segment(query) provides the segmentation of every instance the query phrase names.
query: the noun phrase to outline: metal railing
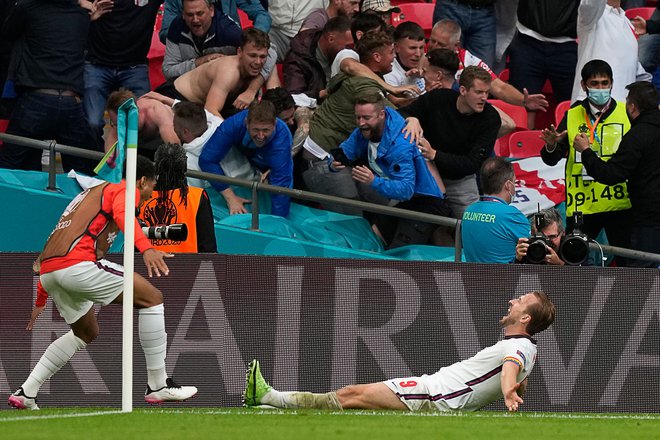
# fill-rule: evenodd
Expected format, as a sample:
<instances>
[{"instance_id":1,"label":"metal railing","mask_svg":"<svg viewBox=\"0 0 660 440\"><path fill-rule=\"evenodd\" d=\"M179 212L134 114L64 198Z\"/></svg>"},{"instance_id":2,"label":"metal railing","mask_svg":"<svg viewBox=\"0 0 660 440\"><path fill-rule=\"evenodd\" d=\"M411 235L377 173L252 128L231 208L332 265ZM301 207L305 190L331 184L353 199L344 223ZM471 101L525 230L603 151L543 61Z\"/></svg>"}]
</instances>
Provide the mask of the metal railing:
<instances>
[{"instance_id":1,"label":"metal railing","mask_svg":"<svg viewBox=\"0 0 660 440\"><path fill-rule=\"evenodd\" d=\"M285 195L295 199L335 204L375 213L388 215L400 218L436 224L454 229L454 261L460 262L462 250L461 233L461 221L457 219L429 214L333 196L286 188L255 181L224 176L198 171L188 171L186 175L196 178L221 182L227 184L251 189L253 200L258 200L258 191L264 191L269 193ZM0 140L22 146L49 151L50 162L48 168L48 186L46 190L57 191L56 182L56 166L55 153L58 152L90 159L102 160L104 153L58 144L53 141L42 141L8 134L0 133ZM660 254L649 253L630 249L598 244L591 242L588 247L593 251L601 252L625 258L651 261L660 264ZM259 231L259 203L252 203L251 224L251 229Z\"/></svg>"}]
</instances>

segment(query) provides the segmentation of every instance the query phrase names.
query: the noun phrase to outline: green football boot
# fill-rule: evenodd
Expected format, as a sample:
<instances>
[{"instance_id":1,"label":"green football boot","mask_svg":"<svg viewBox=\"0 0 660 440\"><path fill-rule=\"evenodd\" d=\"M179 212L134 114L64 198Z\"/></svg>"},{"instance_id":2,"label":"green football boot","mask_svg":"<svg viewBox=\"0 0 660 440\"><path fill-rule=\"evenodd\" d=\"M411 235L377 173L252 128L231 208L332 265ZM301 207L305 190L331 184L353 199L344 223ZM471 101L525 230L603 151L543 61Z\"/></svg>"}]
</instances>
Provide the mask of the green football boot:
<instances>
[{"instance_id":1,"label":"green football boot","mask_svg":"<svg viewBox=\"0 0 660 440\"><path fill-rule=\"evenodd\" d=\"M243 396L243 407L254 407L262 405L261 400L272 388L263 377L260 370L259 361L255 359L250 362L246 375L246 387Z\"/></svg>"}]
</instances>

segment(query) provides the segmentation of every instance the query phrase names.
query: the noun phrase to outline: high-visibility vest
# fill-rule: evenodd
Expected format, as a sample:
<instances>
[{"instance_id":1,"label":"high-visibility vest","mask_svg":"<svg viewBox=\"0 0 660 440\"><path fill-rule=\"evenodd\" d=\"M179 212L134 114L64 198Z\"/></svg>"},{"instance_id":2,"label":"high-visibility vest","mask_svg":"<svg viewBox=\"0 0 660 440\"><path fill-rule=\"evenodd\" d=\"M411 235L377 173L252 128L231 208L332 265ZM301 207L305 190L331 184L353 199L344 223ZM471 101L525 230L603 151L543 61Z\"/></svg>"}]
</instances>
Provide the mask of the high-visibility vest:
<instances>
[{"instance_id":1,"label":"high-visibility vest","mask_svg":"<svg viewBox=\"0 0 660 440\"><path fill-rule=\"evenodd\" d=\"M180 253L198 253L198 246L196 222L197 213L200 205L203 189L191 186L188 186L187 205L184 204L181 198L180 190L176 189L169 192L170 198L161 200L159 197L159 191L154 191L151 198L143 204L139 217L149 226L156 226L169 225L177 223L185 223L188 229L188 238L184 241L176 241L165 239L150 239L153 246L157 249L165 252Z\"/></svg>"},{"instance_id":2,"label":"high-visibility vest","mask_svg":"<svg viewBox=\"0 0 660 440\"><path fill-rule=\"evenodd\" d=\"M583 105L576 106L568 110L567 119L567 134L570 147L565 171L566 203L566 214L568 218L576 211L580 211L584 214L590 214L628 209L631 207L626 183L607 185L597 182L586 173L581 161L581 154L574 149L573 145L576 134L583 133L590 137L591 149L604 161L608 161L618 149L624 135L630 128L630 122L625 110L625 104L617 101L615 108L604 120L594 121Z\"/></svg>"}]
</instances>

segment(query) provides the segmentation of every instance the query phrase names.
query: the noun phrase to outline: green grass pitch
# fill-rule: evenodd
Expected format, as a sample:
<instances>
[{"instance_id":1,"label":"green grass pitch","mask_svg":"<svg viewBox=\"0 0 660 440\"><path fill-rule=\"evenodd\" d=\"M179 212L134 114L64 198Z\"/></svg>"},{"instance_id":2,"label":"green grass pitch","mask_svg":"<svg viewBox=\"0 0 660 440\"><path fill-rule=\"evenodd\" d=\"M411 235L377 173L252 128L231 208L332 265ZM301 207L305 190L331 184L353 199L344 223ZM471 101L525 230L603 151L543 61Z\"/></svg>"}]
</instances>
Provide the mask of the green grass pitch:
<instances>
[{"instance_id":1,"label":"green grass pitch","mask_svg":"<svg viewBox=\"0 0 660 440\"><path fill-rule=\"evenodd\" d=\"M174 409L156 407L136 410L128 415L111 409L95 408L46 409L36 412L8 410L0 412L0 438L5 439L140 439L202 439L206 438L263 440L294 439L360 439L370 440L411 438L438 439L498 439L502 438L565 439L660 439L660 414L519 413L491 412L442 414L436 413L408 413L389 411L350 411L336 412L312 410L281 411L277 410L252 410L236 408Z\"/></svg>"}]
</instances>

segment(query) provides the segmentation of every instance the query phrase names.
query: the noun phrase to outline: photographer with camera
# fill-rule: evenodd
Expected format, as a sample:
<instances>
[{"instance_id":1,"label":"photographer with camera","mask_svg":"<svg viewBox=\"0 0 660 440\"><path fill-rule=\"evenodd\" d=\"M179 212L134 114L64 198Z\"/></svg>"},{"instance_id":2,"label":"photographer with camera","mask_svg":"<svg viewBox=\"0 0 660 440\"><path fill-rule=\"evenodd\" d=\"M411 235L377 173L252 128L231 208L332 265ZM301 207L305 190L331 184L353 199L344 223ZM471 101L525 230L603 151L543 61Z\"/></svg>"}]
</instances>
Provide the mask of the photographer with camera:
<instances>
[{"instance_id":1,"label":"photographer with camera","mask_svg":"<svg viewBox=\"0 0 660 440\"><path fill-rule=\"evenodd\" d=\"M203 189L193 186L188 186L185 174L187 170L187 152L181 145L167 143L161 145L155 153L155 164L158 181L151 198L145 202L139 216L144 223L143 230L155 248L166 252L181 253L216 253L217 249L212 208L207 192Z\"/></svg>"},{"instance_id":2,"label":"photographer with camera","mask_svg":"<svg viewBox=\"0 0 660 440\"><path fill-rule=\"evenodd\" d=\"M516 248L516 262L520 263L557 265L562 266L566 264L559 256L559 249L561 241L565 234L565 228L558 209L550 208L541 211L534 215L534 220L531 227L532 236L528 238L524 237L519 238Z\"/></svg>"}]
</instances>

